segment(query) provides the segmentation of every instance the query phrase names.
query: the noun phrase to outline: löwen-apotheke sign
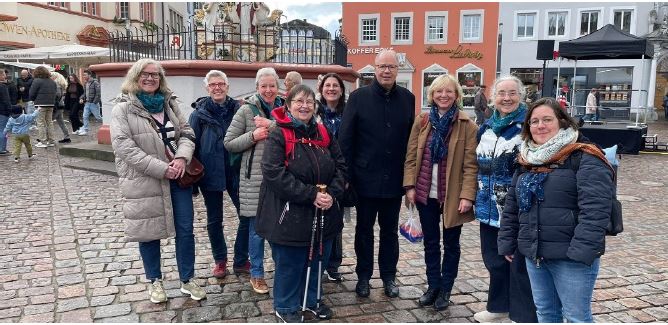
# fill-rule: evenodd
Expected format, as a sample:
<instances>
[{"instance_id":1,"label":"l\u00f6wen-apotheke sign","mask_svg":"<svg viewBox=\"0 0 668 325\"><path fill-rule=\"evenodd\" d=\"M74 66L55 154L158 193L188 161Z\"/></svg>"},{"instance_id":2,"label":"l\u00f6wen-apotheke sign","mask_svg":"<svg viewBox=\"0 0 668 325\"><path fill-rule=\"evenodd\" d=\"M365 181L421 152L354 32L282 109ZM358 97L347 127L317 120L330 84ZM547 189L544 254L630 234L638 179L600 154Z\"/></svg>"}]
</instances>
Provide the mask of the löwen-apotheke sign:
<instances>
[{"instance_id":1,"label":"l\u00f6wen-apotheke sign","mask_svg":"<svg viewBox=\"0 0 668 325\"><path fill-rule=\"evenodd\" d=\"M430 46L425 49L425 54L445 54L449 55L449 58L457 59L460 58L468 58L477 60L481 60L483 58L483 54L479 51L474 51L470 49L464 49L463 45L458 45L455 49L449 48L451 49L440 49Z\"/></svg>"}]
</instances>

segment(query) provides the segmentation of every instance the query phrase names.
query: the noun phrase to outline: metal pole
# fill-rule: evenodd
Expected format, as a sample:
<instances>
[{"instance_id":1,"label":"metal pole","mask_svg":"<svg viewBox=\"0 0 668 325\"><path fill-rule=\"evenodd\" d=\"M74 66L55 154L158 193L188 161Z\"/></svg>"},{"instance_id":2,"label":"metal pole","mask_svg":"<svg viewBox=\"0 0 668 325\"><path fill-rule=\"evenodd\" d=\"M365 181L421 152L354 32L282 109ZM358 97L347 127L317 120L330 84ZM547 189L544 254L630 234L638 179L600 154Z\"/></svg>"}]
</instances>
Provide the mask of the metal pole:
<instances>
[{"instance_id":1,"label":"metal pole","mask_svg":"<svg viewBox=\"0 0 668 325\"><path fill-rule=\"evenodd\" d=\"M571 100L571 116L573 116L577 115L577 106L575 102L576 77L577 67L577 59L575 60L574 69L574 74L572 79ZM573 110L575 110L575 115L573 111Z\"/></svg>"},{"instance_id":2,"label":"metal pole","mask_svg":"<svg viewBox=\"0 0 668 325\"><path fill-rule=\"evenodd\" d=\"M555 98L558 97L559 93L560 81L560 71L561 57L559 57L558 60L557 72L556 87L555 94Z\"/></svg>"},{"instance_id":3,"label":"metal pole","mask_svg":"<svg viewBox=\"0 0 668 325\"><path fill-rule=\"evenodd\" d=\"M643 104L644 100L646 102L645 96L643 96L642 88L643 84L642 79L641 77L640 92L640 98L641 96L640 106L636 111L635 126L638 126L639 122L639 113L641 108L643 108ZM642 58L642 68L640 74L642 76L644 75L645 63L645 57L643 53Z\"/></svg>"}]
</instances>

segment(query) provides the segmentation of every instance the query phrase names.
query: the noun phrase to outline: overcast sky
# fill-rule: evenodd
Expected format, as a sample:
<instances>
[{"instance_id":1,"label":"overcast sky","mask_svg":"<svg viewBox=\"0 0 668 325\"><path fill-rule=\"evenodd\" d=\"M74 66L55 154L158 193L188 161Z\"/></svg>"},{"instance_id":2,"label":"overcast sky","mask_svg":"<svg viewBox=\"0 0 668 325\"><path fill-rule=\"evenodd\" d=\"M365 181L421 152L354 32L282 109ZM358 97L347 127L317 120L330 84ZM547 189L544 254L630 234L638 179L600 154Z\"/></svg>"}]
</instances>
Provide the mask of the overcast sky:
<instances>
[{"instance_id":1,"label":"overcast sky","mask_svg":"<svg viewBox=\"0 0 668 325\"><path fill-rule=\"evenodd\" d=\"M271 10L280 9L286 17L281 18L281 22L286 22L295 19L307 19L308 22L326 29L334 36L335 32L339 26L338 20L341 18L342 14L341 2L300 1L302 2L290 1L265 1Z\"/></svg>"}]
</instances>

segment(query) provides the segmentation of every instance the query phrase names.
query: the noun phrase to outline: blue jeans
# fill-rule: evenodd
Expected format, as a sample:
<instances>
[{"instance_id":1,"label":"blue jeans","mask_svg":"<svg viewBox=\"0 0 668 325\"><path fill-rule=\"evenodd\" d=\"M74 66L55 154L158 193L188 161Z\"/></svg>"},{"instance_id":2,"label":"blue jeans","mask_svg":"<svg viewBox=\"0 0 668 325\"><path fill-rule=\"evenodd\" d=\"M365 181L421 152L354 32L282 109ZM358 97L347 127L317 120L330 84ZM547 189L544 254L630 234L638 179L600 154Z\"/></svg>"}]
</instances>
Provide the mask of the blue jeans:
<instances>
[{"instance_id":1,"label":"blue jeans","mask_svg":"<svg viewBox=\"0 0 668 325\"><path fill-rule=\"evenodd\" d=\"M564 317L571 323L593 323L591 307L592 295L599 268L600 258L595 259L591 266L571 260L564 259L554 260L542 260L539 267L529 258L525 258L532 289L533 297L537 310L537 315L539 323L562 323Z\"/></svg>"},{"instance_id":2,"label":"blue jeans","mask_svg":"<svg viewBox=\"0 0 668 325\"><path fill-rule=\"evenodd\" d=\"M301 310L305 288L306 280L309 247L305 246L299 247L281 245L275 243L271 243L272 255L275 265L273 295L274 301L273 305L275 310L282 314L291 313ZM314 255L311 265L311 269L307 297L307 307L314 309L317 302L318 266L318 262L319 250L317 245L314 249ZM328 240L323 242L323 254L322 258L324 271L326 261L328 260L332 244L332 240Z\"/></svg>"},{"instance_id":3,"label":"blue jeans","mask_svg":"<svg viewBox=\"0 0 668 325\"><path fill-rule=\"evenodd\" d=\"M227 262L227 247L223 230L223 191L212 191L202 190L202 193L207 211L207 230L211 245L212 254L216 263ZM247 218L240 218L239 226L236 235L236 240L234 248L234 266L242 266L248 259L248 222Z\"/></svg>"},{"instance_id":4,"label":"blue jeans","mask_svg":"<svg viewBox=\"0 0 668 325\"><path fill-rule=\"evenodd\" d=\"M185 282L193 278L194 274L195 250L195 244L193 232L193 221L194 215L193 211L192 188L180 188L175 181L170 181L171 198L173 211L173 216L176 235L176 248L175 252L180 281ZM148 242L139 242L139 248L147 279L162 279L162 274L160 268L161 264L160 257L160 240L155 240Z\"/></svg>"},{"instance_id":5,"label":"blue jeans","mask_svg":"<svg viewBox=\"0 0 668 325\"><path fill-rule=\"evenodd\" d=\"M260 237L255 230L255 223L256 217L240 217L243 218L248 219L249 231L248 249L251 265L250 271L251 277L256 278L264 278L264 269L263 265L264 259L264 246L265 242L264 238Z\"/></svg>"},{"instance_id":6,"label":"blue jeans","mask_svg":"<svg viewBox=\"0 0 668 325\"><path fill-rule=\"evenodd\" d=\"M585 121L594 121L598 120L595 115L596 114L585 114L582 119Z\"/></svg>"},{"instance_id":7,"label":"blue jeans","mask_svg":"<svg viewBox=\"0 0 668 325\"><path fill-rule=\"evenodd\" d=\"M3 131L5 131L4 130L9 119L9 116L0 114L0 152L2 152L6 151L7 139Z\"/></svg>"},{"instance_id":8,"label":"blue jeans","mask_svg":"<svg viewBox=\"0 0 668 325\"><path fill-rule=\"evenodd\" d=\"M459 226L445 229L440 225L442 210L437 200L429 198L426 205L416 203L424 236L423 242L424 246L427 281L429 288L437 288L447 292L451 292L456 278L458 274L458 267L461 253L460 238L462 226ZM443 250L441 251L440 245L441 229L443 233Z\"/></svg>"},{"instance_id":9,"label":"blue jeans","mask_svg":"<svg viewBox=\"0 0 668 325\"><path fill-rule=\"evenodd\" d=\"M98 104L94 103L85 103L84 107L83 116L83 130L87 132L90 130L89 127L89 118L91 114L99 121L102 121L102 118L100 114L100 108Z\"/></svg>"}]
</instances>

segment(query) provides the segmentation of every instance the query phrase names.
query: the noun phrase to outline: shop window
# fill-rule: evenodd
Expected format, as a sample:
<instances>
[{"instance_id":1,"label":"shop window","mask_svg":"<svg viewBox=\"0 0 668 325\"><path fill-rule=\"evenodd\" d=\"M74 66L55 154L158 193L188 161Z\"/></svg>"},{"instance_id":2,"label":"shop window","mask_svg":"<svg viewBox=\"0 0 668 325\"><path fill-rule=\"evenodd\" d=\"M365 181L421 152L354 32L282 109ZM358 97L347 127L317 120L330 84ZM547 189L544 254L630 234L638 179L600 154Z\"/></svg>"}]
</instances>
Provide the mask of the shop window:
<instances>
[{"instance_id":1,"label":"shop window","mask_svg":"<svg viewBox=\"0 0 668 325\"><path fill-rule=\"evenodd\" d=\"M425 44L447 44L447 11L435 11L431 12L425 12Z\"/></svg>"},{"instance_id":2,"label":"shop window","mask_svg":"<svg viewBox=\"0 0 668 325\"><path fill-rule=\"evenodd\" d=\"M631 33L631 26L633 13L633 9L622 9L618 10L613 10L613 23L615 26L628 33Z\"/></svg>"},{"instance_id":3,"label":"shop window","mask_svg":"<svg viewBox=\"0 0 668 325\"><path fill-rule=\"evenodd\" d=\"M392 44L412 44L412 13L392 13Z\"/></svg>"},{"instance_id":4,"label":"shop window","mask_svg":"<svg viewBox=\"0 0 668 325\"><path fill-rule=\"evenodd\" d=\"M428 90L433 81L439 76L444 74L448 74L448 70L441 66L437 64L433 64L422 71L422 109L425 110L429 109L429 104L427 101Z\"/></svg>"},{"instance_id":5,"label":"shop window","mask_svg":"<svg viewBox=\"0 0 668 325\"><path fill-rule=\"evenodd\" d=\"M563 37L567 36L568 23L568 19L569 11L554 11L552 12L547 12L547 37Z\"/></svg>"},{"instance_id":6,"label":"shop window","mask_svg":"<svg viewBox=\"0 0 668 325\"><path fill-rule=\"evenodd\" d=\"M587 35L599 29L600 11L596 10L597 11L583 11L580 13L579 36Z\"/></svg>"},{"instance_id":7,"label":"shop window","mask_svg":"<svg viewBox=\"0 0 668 325\"><path fill-rule=\"evenodd\" d=\"M375 70L374 66L370 65L368 65L363 68L357 71L360 75L360 77L357 82L358 82L357 88L363 87L366 86L371 85L375 77Z\"/></svg>"},{"instance_id":8,"label":"shop window","mask_svg":"<svg viewBox=\"0 0 668 325\"><path fill-rule=\"evenodd\" d=\"M463 109L474 109L474 101L475 95L479 88L482 83L483 74L483 70L476 66L472 64L468 64L457 70L457 78L459 82L462 87L463 93Z\"/></svg>"},{"instance_id":9,"label":"shop window","mask_svg":"<svg viewBox=\"0 0 668 325\"><path fill-rule=\"evenodd\" d=\"M518 39L531 39L535 37L536 26L537 18L537 12L517 12L515 22L515 37Z\"/></svg>"},{"instance_id":10,"label":"shop window","mask_svg":"<svg viewBox=\"0 0 668 325\"><path fill-rule=\"evenodd\" d=\"M483 10L461 10L461 25L460 42L465 43L475 43L482 42L483 20Z\"/></svg>"},{"instance_id":11,"label":"shop window","mask_svg":"<svg viewBox=\"0 0 668 325\"><path fill-rule=\"evenodd\" d=\"M379 45L379 14L365 14L359 16L360 29L359 34L359 41L360 45Z\"/></svg>"}]
</instances>

